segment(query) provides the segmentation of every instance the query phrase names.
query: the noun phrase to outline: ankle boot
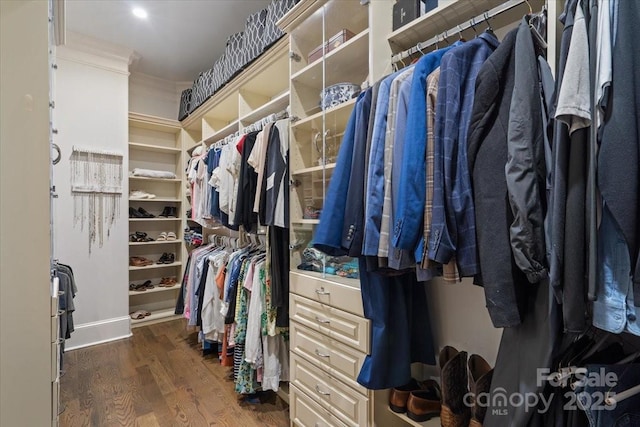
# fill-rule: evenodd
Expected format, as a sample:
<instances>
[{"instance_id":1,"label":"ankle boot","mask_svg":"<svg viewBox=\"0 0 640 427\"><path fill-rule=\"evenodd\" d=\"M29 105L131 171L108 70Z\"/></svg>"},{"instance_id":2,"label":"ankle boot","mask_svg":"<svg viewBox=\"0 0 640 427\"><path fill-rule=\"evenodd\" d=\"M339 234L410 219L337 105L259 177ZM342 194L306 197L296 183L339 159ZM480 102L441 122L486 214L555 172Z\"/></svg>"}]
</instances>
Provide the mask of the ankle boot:
<instances>
[{"instance_id":1,"label":"ankle boot","mask_svg":"<svg viewBox=\"0 0 640 427\"><path fill-rule=\"evenodd\" d=\"M441 351L439 357L439 362L441 370L441 386L442 394L441 423L442 427L468 427L471 415L470 409L465 403L465 395L468 391L467 360L467 353L463 351L459 353L454 347L446 346Z\"/></svg>"},{"instance_id":2,"label":"ankle boot","mask_svg":"<svg viewBox=\"0 0 640 427\"><path fill-rule=\"evenodd\" d=\"M166 205L163 209L162 213L158 216L163 217L169 217L171 213L171 207L167 206Z\"/></svg>"},{"instance_id":3,"label":"ankle boot","mask_svg":"<svg viewBox=\"0 0 640 427\"><path fill-rule=\"evenodd\" d=\"M473 405L471 409L471 419L469 427L481 427L486 413L493 372L493 370L486 360L478 355L474 354L469 357L468 364L468 372L469 388L470 392L473 396ZM478 397L481 393L482 395Z\"/></svg>"}]
</instances>

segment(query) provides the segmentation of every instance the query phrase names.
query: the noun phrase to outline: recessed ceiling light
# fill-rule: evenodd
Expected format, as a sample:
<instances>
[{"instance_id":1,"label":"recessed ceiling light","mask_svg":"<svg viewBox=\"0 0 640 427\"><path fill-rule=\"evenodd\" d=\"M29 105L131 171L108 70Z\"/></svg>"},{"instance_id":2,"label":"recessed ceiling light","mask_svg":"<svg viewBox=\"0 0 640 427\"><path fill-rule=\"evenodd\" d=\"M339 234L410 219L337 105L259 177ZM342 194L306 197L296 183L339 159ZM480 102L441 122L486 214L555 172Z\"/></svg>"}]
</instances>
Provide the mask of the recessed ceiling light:
<instances>
[{"instance_id":1,"label":"recessed ceiling light","mask_svg":"<svg viewBox=\"0 0 640 427\"><path fill-rule=\"evenodd\" d=\"M147 11L139 7L135 7L132 11L133 15L141 19L145 19L149 16L148 15Z\"/></svg>"}]
</instances>

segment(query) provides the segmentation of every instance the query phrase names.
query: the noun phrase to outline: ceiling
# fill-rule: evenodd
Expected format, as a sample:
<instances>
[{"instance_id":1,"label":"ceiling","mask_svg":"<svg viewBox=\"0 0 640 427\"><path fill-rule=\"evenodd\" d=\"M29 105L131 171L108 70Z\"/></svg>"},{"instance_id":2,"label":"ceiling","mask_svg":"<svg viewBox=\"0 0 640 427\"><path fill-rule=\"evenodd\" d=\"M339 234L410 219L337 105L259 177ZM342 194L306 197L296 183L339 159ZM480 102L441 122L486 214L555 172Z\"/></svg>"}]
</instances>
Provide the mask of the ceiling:
<instances>
[{"instance_id":1,"label":"ceiling","mask_svg":"<svg viewBox=\"0 0 640 427\"><path fill-rule=\"evenodd\" d=\"M227 36L243 30L246 16L268 6L269 0L88 0L66 0L66 28L71 31L88 35L101 40L133 49L141 58L133 64L132 71L139 72L174 81L192 81L197 77L198 73L211 67L216 59L224 52ZM131 11L136 7L144 8L149 14L145 20L135 17Z\"/></svg>"}]
</instances>

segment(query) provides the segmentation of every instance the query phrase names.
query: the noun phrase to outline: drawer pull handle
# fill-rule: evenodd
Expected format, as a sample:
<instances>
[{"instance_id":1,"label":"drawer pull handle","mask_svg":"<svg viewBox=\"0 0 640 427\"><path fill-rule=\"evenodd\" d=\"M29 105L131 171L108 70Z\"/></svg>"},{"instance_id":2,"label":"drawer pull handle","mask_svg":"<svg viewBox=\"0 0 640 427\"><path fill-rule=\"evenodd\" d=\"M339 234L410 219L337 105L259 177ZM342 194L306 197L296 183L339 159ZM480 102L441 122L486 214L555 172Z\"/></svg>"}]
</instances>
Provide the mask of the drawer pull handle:
<instances>
[{"instance_id":1,"label":"drawer pull handle","mask_svg":"<svg viewBox=\"0 0 640 427\"><path fill-rule=\"evenodd\" d=\"M330 354L322 353L317 349L315 349L315 354L320 357L327 358L331 357L330 356Z\"/></svg>"},{"instance_id":2,"label":"drawer pull handle","mask_svg":"<svg viewBox=\"0 0 640 427\"><path fill-rule=\"evenodd\" d=\"M316 385L316 387L315 388L318 393L325 396L329 396L330 394L330 392L326 392L321 390L319 386L320 385Z\"/></svg>"},{"instance_id":3,"label":"drawer pull handle","mask_svg":"<svg viewBox=\"0 0 640 427\"><path fill-rule=\"evenodd\" d=\"M317 322L324 324L329 324L330 322L330 320L328 319L321 319L320 317L316 316L316 318L315 318Z\"/></svg>"},{"instance_id":4,"label":"drawer pull handle","mask_svg":"<svg viewBox=\"0 0 640 427\"><path fill-rule=\"evenodd\" d=\"M320 288L315 290L316 294L319 295L323 296L326 295L330 295L330 292L326 291L325 291L324 287L322 287Z\"/></svg>"}]
</instances>

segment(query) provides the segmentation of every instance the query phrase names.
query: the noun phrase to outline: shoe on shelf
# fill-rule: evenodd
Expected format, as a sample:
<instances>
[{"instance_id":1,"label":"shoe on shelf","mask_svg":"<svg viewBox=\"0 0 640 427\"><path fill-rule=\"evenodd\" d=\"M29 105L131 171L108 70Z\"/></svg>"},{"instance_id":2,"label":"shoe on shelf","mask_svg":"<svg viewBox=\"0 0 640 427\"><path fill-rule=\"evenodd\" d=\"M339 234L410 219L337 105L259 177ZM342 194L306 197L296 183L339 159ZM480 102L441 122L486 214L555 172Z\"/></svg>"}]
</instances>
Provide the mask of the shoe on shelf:
<instances>
[{"instance_id":1,"label":"shoe on shelf","mask_svg":"<svg viewBox=\"0 0 640 427\"><path fill-rule=\"evenodd\" d=\"M145 210L144 208L140 207L139 206L138 211L144 218L155 218L155 215L152 214Z\"/></svg>"},{"instance_id":2,"label":"shoe on shelf","mask_svg":"<svg viewBox=\"0 0 640 427\"><path fill-rule=\"evenodd\" d=\"M441 391L439 385L433 380L428 380L421 384L424 389L411 391L407 401L407 416L411 419L419 423L427 421L432 418L439 416L441 411Z\"/></svg>"},{"instance_id":3,"label":"shoe on shelf","mask_svg":"<svg viewBox=\"0 0 640 427\"><path fill-rule=\"evenodd\" d=\"M129 218L144 218L144 216L138 211L135 208L131 207L129 209Z\"/></svg>"},{"instance_id":4,"label":"shoe on shelf","mask_svg":"<svg viewBox=\"0 0 640 427\"><path fill-rule=\"evenodd\" d=\"M152 265L153 263L154 262L144 257L130 257L129 265L132 266L138 267Z\"/></svg>"},{"instance_id":5,"label":"shoe on shelf","mask_svg":"<svg viewBox=\"0 0 640 427\"><path fill-rule=\"evenodd\" d=\"M166 241L168 236L166 232L162 232L158 235L157 240L158 241Z\"/></svg>"},{"instance_id":6,"label":"shoe on shelf","mask_svg":"<svg viewBox=\"0 0 640 427\"><path fill-rule=\"evenodd\" d=\"M177 239L176 234L174 232L170 232L166 234L166 240L171 241L173 241Z\"/></svg>"},{"instance_id":7,"label":"shoe on shelf","mask_svg":"<svg viewBox=\"0 0 640 427\"><path fill-rule=\"evenodd\" d=\"M471 409L465 403L464 397L468 390L467 352L463 351L459 351L450 346L445 346L441 351L439 357L439 363L441 371L441 382L442 398L441 415L440 415L442 427L450 427L469 426L471 419Z\"/></svg>"},{"instance_id":8,"label":"shoe on shelf","mask_svg":"<svg viewBox=\"0 0 640 427\"><path fill-rule=\"evenodd\" d=\"M143 232L136 231L135 233L131 234L130 234L129 238L131 242L149 242L154 241L154 239L147 236L147 234Z\"/></svg>"},{"instance_id":9,"label":"shoe on shelf","mask_svg":"<svg viewBox=\"0 0 640 427\"><path fill-rule=\"evenodd\" d=\"M160 264L171 264L175 262L175 254L171 253L163 253L159 260L155 263Z\"/></svg>"},{"instance_id":10,"label":"shoe on shelf","mask_svg":"<svg viewBox=\"0 0 640 427\"><path fill-rule=\"evenodd\" d=\"M132 199L154 199L157 195L140 190L132 190L130 193L129 198Z\"/></svg>"},{"instance_id":11,"label":"shoe on shelf","mask_svg":"<svg viewBox=\"0 0 640 427\"><path fill-rule=\"evenodd\" d=\"M160 215L161 217L172 218L177 218L177 207L165 206L161 214Z\"/></svg>"}]
</instances>

